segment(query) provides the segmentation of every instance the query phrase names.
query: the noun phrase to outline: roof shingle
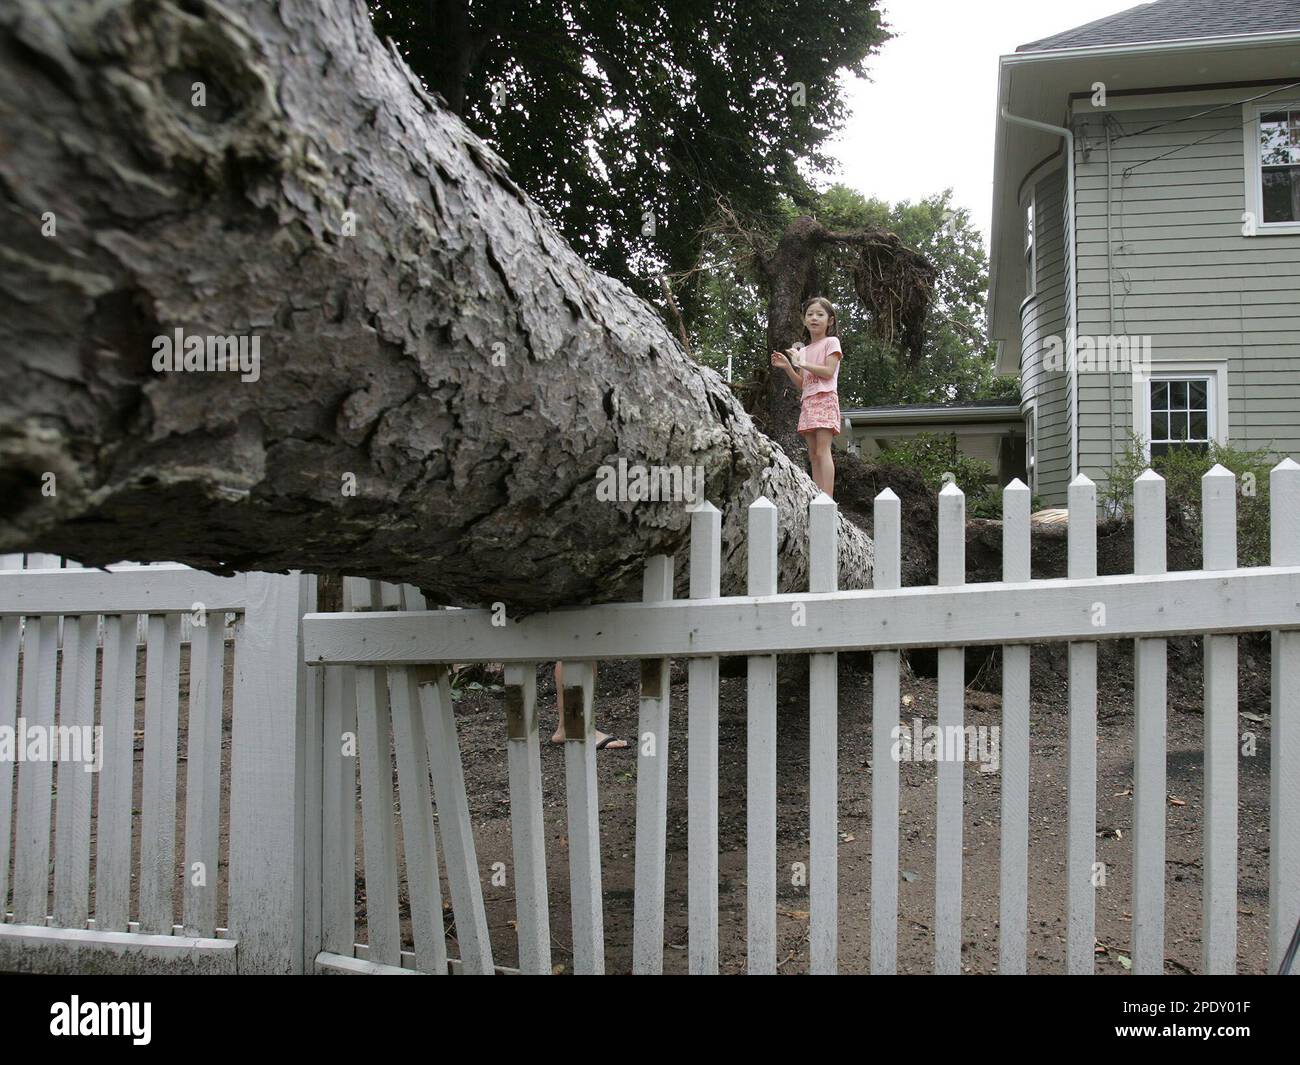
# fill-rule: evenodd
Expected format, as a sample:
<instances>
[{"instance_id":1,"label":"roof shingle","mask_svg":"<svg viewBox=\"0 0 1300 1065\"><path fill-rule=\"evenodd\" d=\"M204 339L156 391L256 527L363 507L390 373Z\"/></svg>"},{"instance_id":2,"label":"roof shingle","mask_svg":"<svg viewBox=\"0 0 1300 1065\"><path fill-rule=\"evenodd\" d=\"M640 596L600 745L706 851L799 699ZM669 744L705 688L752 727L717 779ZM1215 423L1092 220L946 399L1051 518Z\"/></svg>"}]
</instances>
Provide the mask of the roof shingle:
<instances>
[{"instance_id":1,"label":"roof shingle","mask_svg":"<svg viewBox=\"0 0 1300 1065\"><path fill-rule=\"evenodd\" d=\"M1300 30L1300 0L1156 0L1018 47L1016 52L1027 52L1155 42L1159 41L1230 36Z\"/></svg>"}]
</instances>

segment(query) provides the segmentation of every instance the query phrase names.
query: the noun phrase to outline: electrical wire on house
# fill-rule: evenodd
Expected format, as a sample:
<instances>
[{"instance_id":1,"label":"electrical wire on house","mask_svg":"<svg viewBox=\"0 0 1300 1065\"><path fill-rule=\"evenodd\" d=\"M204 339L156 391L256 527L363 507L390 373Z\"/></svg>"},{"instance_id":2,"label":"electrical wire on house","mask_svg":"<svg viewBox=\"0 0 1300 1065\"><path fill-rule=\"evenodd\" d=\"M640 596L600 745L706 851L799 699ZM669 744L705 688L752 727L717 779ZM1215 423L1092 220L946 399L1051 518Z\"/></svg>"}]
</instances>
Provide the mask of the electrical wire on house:
<instances>
[{"instance_id":1,"label":"electrical wire on house","mask_svg":"<svg viewBox=\"0 0 1300 1065\"><path fill-rule=\"evenodd\" d=\"M1116 126L1121 130L1116 140L1144 134L1227 109L1244 106L1296 87L1300 87L1300 82L1292 82L1252 97L1236 100L1190 115L1153 124L1140 130L1129 132L1123 130L1122 124L1116 121ZM1234 128L1216 130L1193 142L1175 147L1166 152L1127 167L1122 173L1126 178L1142 167L1169 157L1188 148L1210 141L1219 136L1235 133ZM1258 123L1259 115L1248 119L1247 124Z\"/></svg>"},{"instance_id":2,"label":"electrical wire on house","mask_svg":"<svg viewBox=\"0 0 1300 1065\"><path fill-rule=\"evenodd\" d=\"M1194 114L1175 119L1171 119L1156 123L1142 129L1131 132L1121 132L1118 139L1131 136L1137 136L1208 115L1227 109L1242 106L1293 88L1300 87L1300 81L1282 85L1256 96L1219 105ZM1122 124L1116 121L1116 126L1122 130Z\"/></svg>"}]
</instances>

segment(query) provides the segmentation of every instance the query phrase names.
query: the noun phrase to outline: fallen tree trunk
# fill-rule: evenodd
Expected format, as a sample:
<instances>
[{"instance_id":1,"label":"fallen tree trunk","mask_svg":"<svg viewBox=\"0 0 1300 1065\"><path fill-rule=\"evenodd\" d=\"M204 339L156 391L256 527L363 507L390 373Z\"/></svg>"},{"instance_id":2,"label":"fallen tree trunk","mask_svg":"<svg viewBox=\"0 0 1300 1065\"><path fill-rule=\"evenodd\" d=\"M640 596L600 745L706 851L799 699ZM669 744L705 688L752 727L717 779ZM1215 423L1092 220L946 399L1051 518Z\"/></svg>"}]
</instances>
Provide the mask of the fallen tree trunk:
<instances>
[{"instance_id":1,"label":"fallen tree trunk","mask_svg":"<svg viewBox=\"0 0 1300 1065\"><path fill-rule=\"evenodd\" d=\"M156 3L12 0L0 15L0 190L6 221L0 240L0 352L7 386L0 394L0 550L43 549L97 565L121 559L174 560L218 571L296 568L412 582L444 604L506 603L510 610L639 596L642 559L675 552L682 578L691 517L682 503L601 499L598 489L618 463L703 471L703 494L723 511L723 593L744 591L746 506L763 493L781 510L780 588L806 588L809 478L758 430L717 374L690 361L653 309L620 284L587 268L508 175L502 163L373 36L362 0L162 0ZM841 522L840 587L868 583L873 545L860 528ZM245 357L240 370L213 368L235 350Z\"/></svg>"}]
</instances>

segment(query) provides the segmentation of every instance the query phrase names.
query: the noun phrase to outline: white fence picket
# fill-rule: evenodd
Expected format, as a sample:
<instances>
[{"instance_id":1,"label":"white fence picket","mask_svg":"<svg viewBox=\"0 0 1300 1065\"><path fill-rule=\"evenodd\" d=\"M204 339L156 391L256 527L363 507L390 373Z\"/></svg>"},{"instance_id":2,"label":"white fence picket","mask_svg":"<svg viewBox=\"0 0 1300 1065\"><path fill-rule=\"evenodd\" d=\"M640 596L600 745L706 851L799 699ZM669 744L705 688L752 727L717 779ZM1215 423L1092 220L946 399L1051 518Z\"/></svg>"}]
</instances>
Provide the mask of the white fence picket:
<instances>
[{"instance_id":1,"label":"white fence picket","mask_svg":"<svg viewBox=\"0 0 1300 1065\"><path fill-rule=\"evenodd\" d=\"M688 673L688 969L693 974L716 974L718 970L718 799L719 659L714 656L689 659ZM720 593L720 573L721 513L707 501L696 507L691 519L690 598L717 598Z\"/></svg>"},{"instance_id":2,"label":"white fence picket","mask_svg":"<svg viewBox=\"0 0 1300 1065\"><path fill-rule=\"evenodd\" d=\"M494 969L464 778L447 669L442 668L416 670L421 710L424 717L433 784L463 971L471 975L492 975ZM593 768L592 817L595 812Z\"/></svg>"},{"instance_id":3,"label":"white fence picket","mask_svg":"<svg viewBox=\"0 0 1300 1065\"><path fill-rule=\"evenodd\" d=\"M1132 952L1133 972L1139 975L1163 974L1167 775L1167 644L1163 638L1134 640L1134 687L1135 693L1133 829ZM1166 572L1166 487L1164 479L1149 469L1137 478L1134 488L1134 572L1138 574Z\"/></svg>"},{"instance_id":4,"label":"white fence picket","mask_svg":"<svg viewBox=\"0 0 1300 1065\"><path fill-rule=\"evenodd\" d=\"M214 937L218 908L220 848L221 746L224 686L225 630L223 614L208 614L203 625L191 629L187 731L183 927L186 935Z\"/></svg>"},{"instance_id":5,"label":"white fence picket","mask_svg":"<svg viewBox=\"0 0 1300 1065\"><path fill-rule=\"evenodd\" d=\"M1026 645L1003 645L1002 654L1001 791L999 941L999 974L1025 974L1027 961L1028 828L1030 753L1030 648ZM1031 490L1017 479L1003 489L1003 580L1008 583L1028 582L1031 578Z\"/></svg>"},{"instance_id":6,"label":"white fence picket","mask_svg":"<svg viewBox=\"0 0 1300 1065\"><path fill-rule=\"evenodd\" d=\"M20 761L18 776L17 820L15 829L16 851L14 858L14 914L17 923L43 925L48 914L50 828L53 773L51 760ZM28 618L24 636L22 714L29 730L45 730L47 735L52 734L55 720L58 615L44 615L36 619Z\"/></svg>"},{"instance_id":7,"label":"white fence picket","mask_svg":"<svg viewBox=\"0 0 1300 1065\"><path fill-rule=\"evenodd\" d=\"M323 678L324 696L322 735L322 867L323 871L321 937L322 950L345 957L352 957L355 935L355 828L357 793L356 737L357 733L355 666L327 666Z\"/></svg>"},{"instance_id":8,"label":"white fence picket","mask_svg":"<svg viewBox=\"0 0 1300 1065\"><path fill-rule=\"evenodd\" d=\"M150 615L146 659L145 721L139 906L141 932L171 934L174 921L173 885L175 874L175 844L179 698L180 616L172 613L161 615Z\"/></svg>"},{"instance_id":9,"label":"white fence picket","mask_svg":"<svg viewBox=\"0 0 1300 1065\"><path fill-rule=\"evenodd\" d=\"M389 669L389 690L394 746L397 761L399 794L407 875L407 895L411 916L417 968L422 972L444 975L448 972L429 767L427 741L415 672L405 668Z\"/></svg>"},{"instance_id":10,"label":"white fence picket","mask_svg":"<svg viewBox=\"0 0 1300 1065\"><path fill-rule=\"evenodd\" d=\"M896 971L898 927L899 827L899 760L895 756L900 703L900 656L898 651L873 652L872 745L871 972L875 974L892 974ZM876 496L873 506L873 526L875 553L872 586L877 589L897 589L901 583L900 545L901 541L900 499L887 487Z\"/></svg>"},{"instance_id":11,"label":"white fence picket","mask_svg":"<svg viewBox=\"0 0 1300 1065\"><path fill-rule=\"evenodd\" d=\"M1279 972L1290 938L1300 919L1300 631L1273 631L1272 640L1270 790L1269 972ZM1287 457L1270 473L1270 561L1273 566L1300 564L1300 464ZM1289 974L1300 974L1300 964L1293 963Z\"/></svg>"},{"instance_id":12,"label":"white fence picket","mask_svg":"<svg viewBox=\"0 0 1300 1065\"><path fill-rule=\"evenodd\" d=\"M809 737L810 799L809 803L810 873L810 972L816 975L834 975L838 962L838 738L837 655L831 653L810 655L810 716ZM834 592L838 584L838 508L825 492L814 499L809 508L810 566L809 592Z\"/></svg>"},{"instance_id":13,"label":"white fence picket","mask_svg":"<svg viewBox=\"0 0 1300 1065\"><path fill-rule=\"evenodd\" d=\"M378 610L380 606L379 582L361 578L344 578L345 593L350 601L347 605L354 611Z\"/></svg>"},{"instance_id":14,"label":"white fence picket","mask_svg":"<svg viewBox=\"0 0 1300 1065\"><path fill-rule=\"evenodd\" d=\"M539 729L536 695L536 664L505 666L505 685L512 850L515 864L516 924L520 972L545 976L552 971ZM641 821L638 817L636 842L641 843Z\"/></svg>"},{"instance_id":15,"label":"white fence picket","mask_svg":"<svg viewBox=\"0 0 1300 1065\"><path fill-rule=\"evenodd\" d=\"M400 587L402 591L401 600L401 609L409 611L423 611L428 609L425 597L414 585L405 584Z\"/></svg>"},{"instance_id":16,"label":"white fence picket","mask_svg":"<svg viewBox=\"0 0 1300 1065\"><path fill-rule=\"evenodd\" d=\"M944 647L938 651L938 725L944 748L938 764L935 896L935 945L934 970L936 974L958 974L961 968L962 911L962 852L964 789L964 753L951 738L963 735L965 676L965 656L963 647ZM965 495L954 483L948 483L939 493L939 586L950 587L965 583Z\"/></svg>"},{"instance_id":17,"label":"white fence picket","mask_svg":"<svg viewBox=\"0 0 1300 1065\"><path fill-rule=\"evenodd\" d=\"M0 729L16 729L18 700L18 671L23 622L21 617L0 617ZM8 908L9 878L13 805L13 780L15 761L11 759L0 759L0 921L4 918Z\"/></svg>"},{"instance_id":18,"label":"white fence picket","mask_svg":"<svg viewBox=\"0 0 1300 1065\"><path fill-rule=\"evenodd\" d=\"M356 671L358 748L361 769L363 849L365 878L368 960L387 965L400 965L400 931L398 905L396 830L393 813L394 805L389 698L386 669L360 666Z\"/></svg>"},{"instance_id":19,"label":"white fence picket","mask_svg":"<svg viewBox=\"0 0 1300 1065\"><path fill-rule=\"evenodd\" d=\"M776 974L777 854L776 850L777 720L777 656L764 655L747 658L747 971L752 975ZM777 594L778 509L763 496L748 507L748 594L755 597Z\"/></svg>"},{"instance_id":20,"label":"white fence picket","mask_svg":"<svg viewBox=\"0 0 1300 1065\"><path fill-rule=\"evenodd\" d=\"M82 757L63 760L64 752L75 755L75 751L60 752L55 827L54 923L62 928L85 929L89 913L92 776L96 756L103 757L93 739L98 616L92 614L66 618L60 674L59 734L77 737Z\"/></svg>"},{"instance_id":21,"label":"white fence picket","mask_svg":"<svg viewBox=\"0 0 1300 1065\"><path fill-rule=\"evenodd\" d=\"M297 688L299 724L295 743L302 796L299 806L302 815L297 830L302 841L301 876L301 892L303 920L300 961L304 971L315 971L314 961L322 953L324 905L323 892L326 872L322 862L324 837L323 808L325 762L323 757L324 679L322 671L311 668L300 655L295 670ZM305 575L300 582L302 601L314 608L319 600L319 579L314 575ZM296 619L294 644L300 650L302 646L302 620L305 610Z\"/></svg>"},{"instance_id":22,"label":"white fence picket","mask_svg":"<svg viewBox=\"0 0 1300 1065\"><path fill-rule=\"evenodd\" d=\"M138 614L123 614L105 616L103 637L104 659L101 686L101 717L105 750L103 768L99 776L95 880L95 925L99 932L127 932L129 916L134 765L134 732L136 693Z\"/></svg>"},{"instance_id":23,"label":"white fence picket","mask_svg":"<svg viewBox=\"0 0 1300 1065\"><path fill-rule=\"evenodd\" d=\"M315 609L315 580L308 575L243 574L245 589L244 613L235 633L232 749L240 755L231 759L228 930L239 942L240 973L288 974L303 971L303 909L305 749L300 736L310 706L300 671L289 667L285 650L298 644L302 615ZM280 816L268 820L266 810L280 811Z\"/></svg>"},{"instance_id":24,"label":"white fence picket","mask_svg":"<svg viewBox=\"0 0 1300 1065\"><path fill-rule=\"evenodd\" d=\"M1229 635L1209 635L1204 640L1204 777L1202 949L1204 974L1235 973L1237 946L1237 748L1237 637ZM1236 530L1236 476L1218 463L1202 477L1202 512L1203 570L1214 571L1235 568L1237 561Z\"/></svg>"},{"instance_id":25,"label":"white fence picket","mask_svg":"<svg viewBox=\"0 0 1300 1065\"><path fill-rule=\"evenodd\" d=\"M644 659L641 664L641 677L637 743L637 781L634 875L634 909L632 970L634 974L657 974L662 972L666 854L668 780L670 734L670 659ZM643 580L643 602L661 602L673 599L674 557L659 554L647 560Z\"/></svg>"},{"instance_id":26,"label":"white fence picket","mask_svg":"<svg viewBox=\"0 0 1300 1065\"><path fill-rule=\"evenodd\" d=\"M1097 754L1096 677L1097 643L1091 641L1070 643L1068 654L1069 686L1067 853L1066 860L1067 898L1067 973L1088 975L1095 970L1095 900L1094 865L1096 853L1096 776ZM1096 487L1082 472L1068 486L1069 517L1067 573L1072 578L1096 577ZM1091 623L1099 629L1104 626L1110 604L1100 597L1091 607Z\"/></svg>"},{"instance_id":27,"label":"white fence picket","mask_svg":"<svg viewBox=\"0 0 1300 1065\"><path fill-rule=\"evenodd\" d=\"M563 677L565 742L564 747L574 973L580 975L602 975L605 970L598 794L594 737L594 664L589 662L565 662L560 664Z\"/></svg>"}]
</instances>

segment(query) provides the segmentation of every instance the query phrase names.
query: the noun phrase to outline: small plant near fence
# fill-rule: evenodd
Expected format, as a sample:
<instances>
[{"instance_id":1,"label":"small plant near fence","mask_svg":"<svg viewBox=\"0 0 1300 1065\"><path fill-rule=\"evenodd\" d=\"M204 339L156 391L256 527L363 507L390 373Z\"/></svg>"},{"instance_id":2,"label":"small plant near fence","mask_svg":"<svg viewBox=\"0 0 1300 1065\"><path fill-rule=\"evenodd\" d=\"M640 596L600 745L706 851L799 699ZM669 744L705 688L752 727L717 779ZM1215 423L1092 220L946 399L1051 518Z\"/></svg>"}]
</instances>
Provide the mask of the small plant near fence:
<instances>
[{"instance_id":1,"label":"small plant near fence","mask_svg":"<svg viewBox=\"0 0 1300 1065\"><path fill-rule=\"evenodd\" d=\"M1132 484L1148 466L1165 478L1168 507L1171 517L1176 513L1190 530L1199 529L1202 517L1201 478L1217 464L1232 472L1237 478L1237 544L1240 566L1268 566L1270 529L1269 474L1281 457L1265 449L1246 450L1211 442L1205 450L1177 448L1148 460L1145 455L1145 443L1141 435L1130 433L1124 450L1113 465L1109 479L1099 493L1103 514L1128 518L1133 516Z\"/></svg>"}]
</instances>

